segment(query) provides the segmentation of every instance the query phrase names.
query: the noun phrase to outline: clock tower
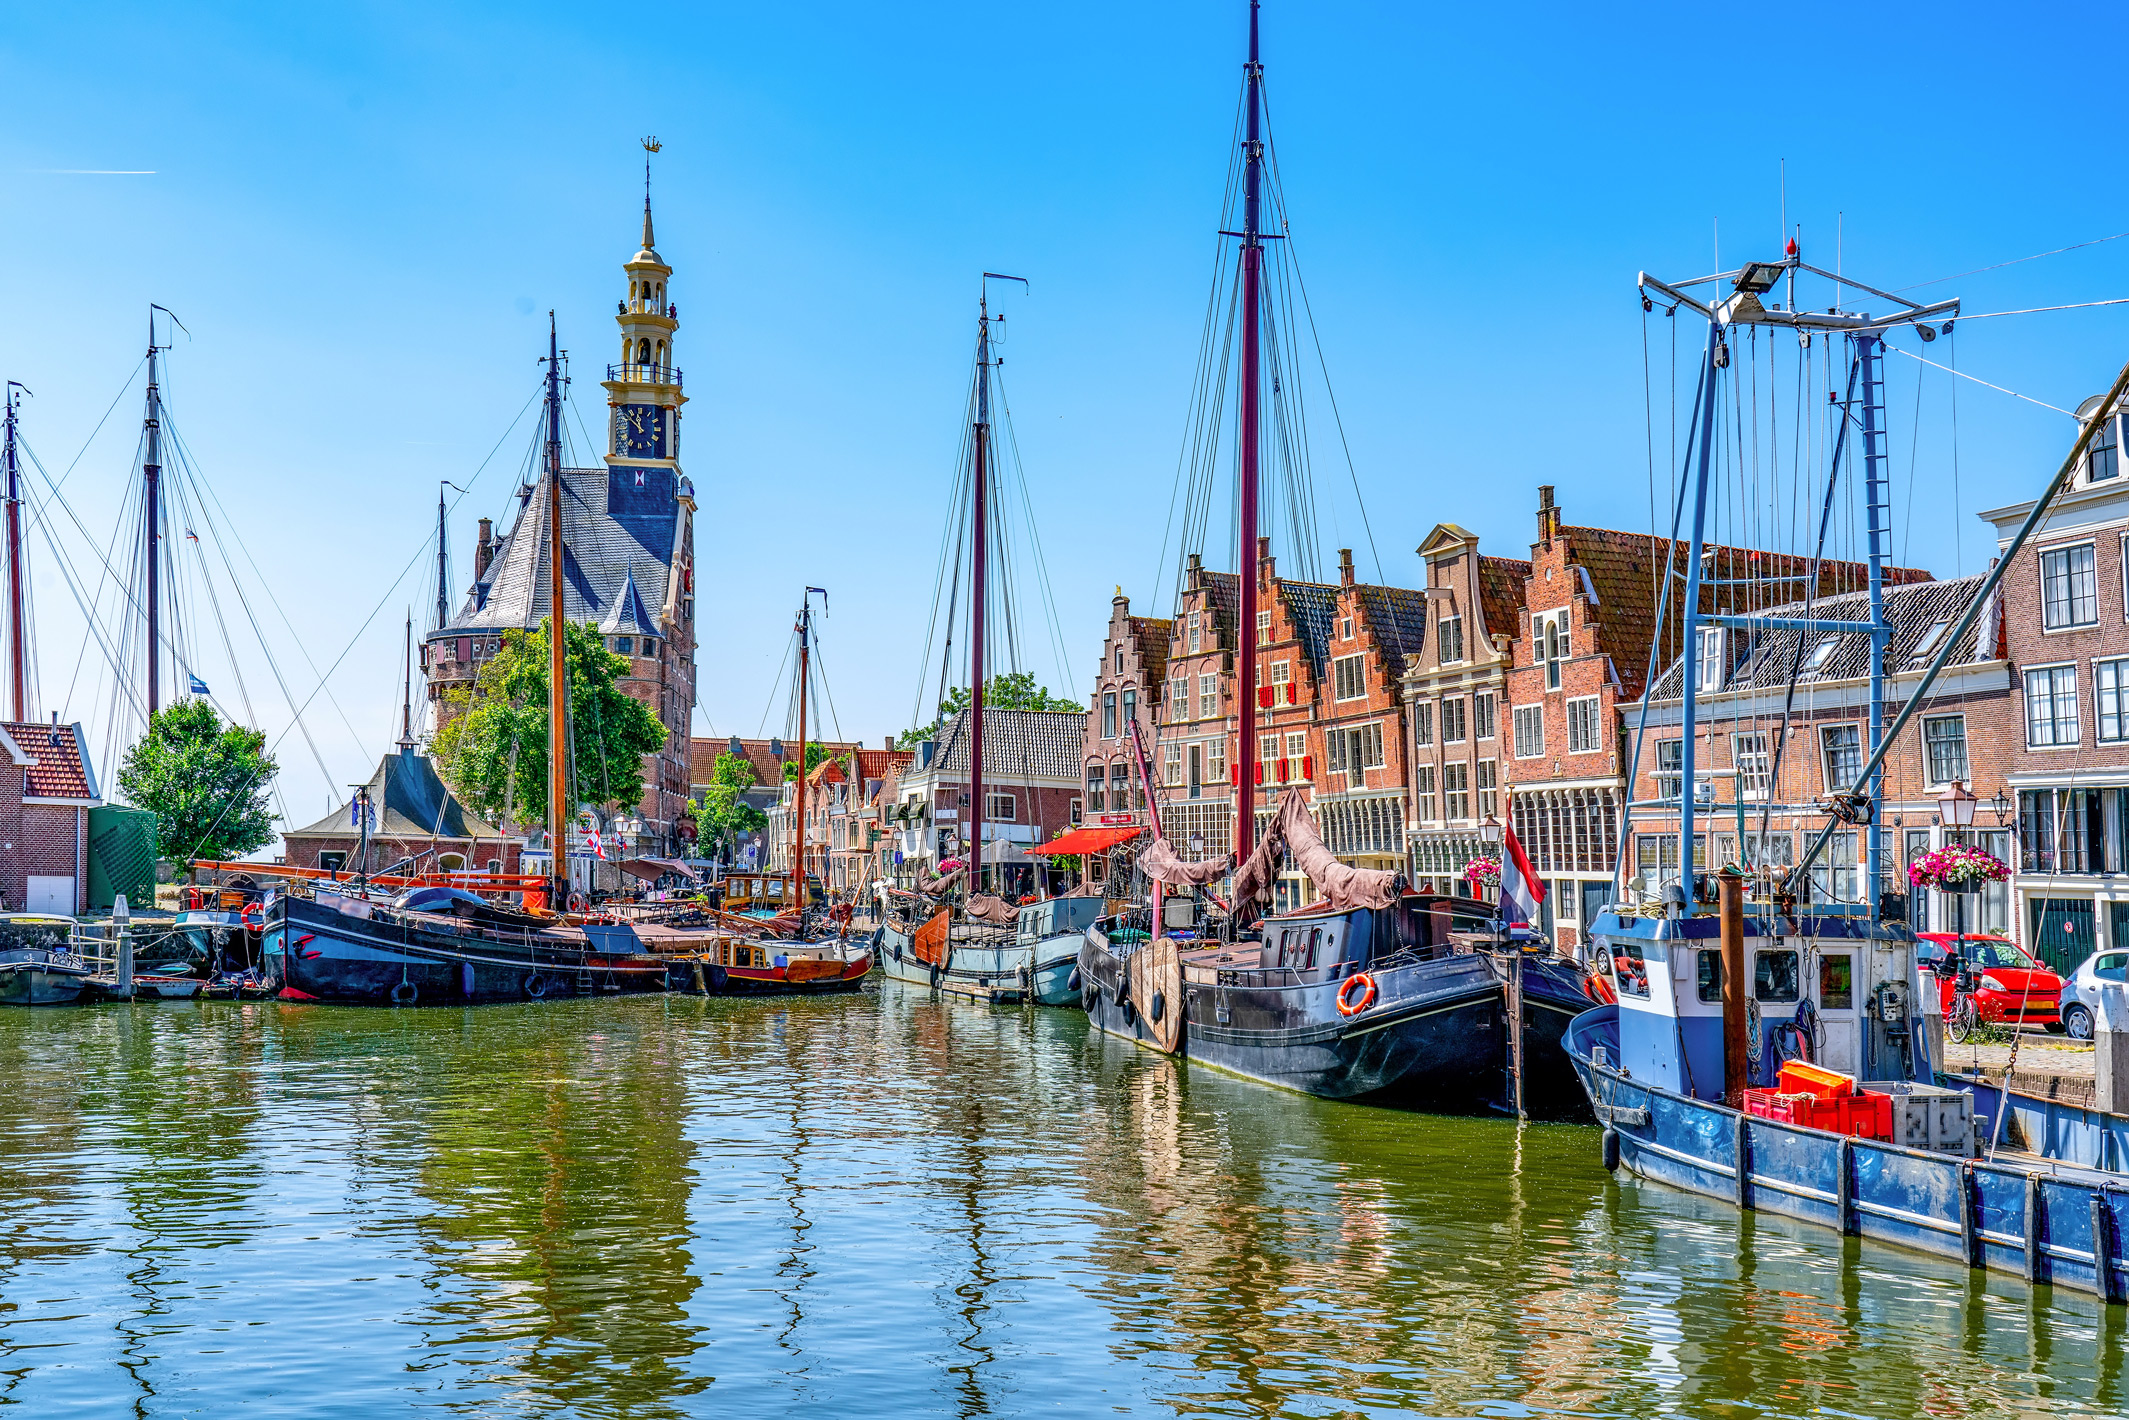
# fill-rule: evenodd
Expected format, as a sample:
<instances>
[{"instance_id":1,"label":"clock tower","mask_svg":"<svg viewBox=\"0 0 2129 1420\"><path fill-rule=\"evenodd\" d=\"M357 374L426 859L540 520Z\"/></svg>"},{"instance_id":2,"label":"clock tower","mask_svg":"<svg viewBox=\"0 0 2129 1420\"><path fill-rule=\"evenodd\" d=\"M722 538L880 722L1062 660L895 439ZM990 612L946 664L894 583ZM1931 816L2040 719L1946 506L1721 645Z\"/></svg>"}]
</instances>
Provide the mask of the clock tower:
<instances>
[{"instance_id":1,"label":"clock tower","mask_svg":"<svg viewBox=\"0 0 2129 1420\"><path fill-rule=\"evenodd\" d=\"M641 249L624 264L628 294L619 304L620 358L608 367L604 387L608 394L610 422L608 465L616 471L658 469L677 476L680 408L685 403L681 373L675 366L674 336L677 329L677 306L671 301L666 287L672 271L655 250L650 195L649 153L658 149L655 139L647 139L645 199Z\"/></svg>"}]
</instances>

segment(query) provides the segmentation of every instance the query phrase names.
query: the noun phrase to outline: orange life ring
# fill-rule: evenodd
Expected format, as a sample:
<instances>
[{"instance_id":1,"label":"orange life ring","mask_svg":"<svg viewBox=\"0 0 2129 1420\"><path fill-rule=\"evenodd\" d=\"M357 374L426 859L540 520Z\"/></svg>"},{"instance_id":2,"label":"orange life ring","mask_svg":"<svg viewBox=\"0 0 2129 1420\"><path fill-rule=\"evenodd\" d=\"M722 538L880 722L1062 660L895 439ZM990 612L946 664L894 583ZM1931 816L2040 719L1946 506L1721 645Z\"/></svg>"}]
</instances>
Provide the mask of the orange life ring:
<instances>
[{"instance_id":1,"label":"orange life ring","mask_svg":"<svg viewBox=\"0 0 2129 1420\"><path fill-rule=\"evenodd\" d=\"M582 912L586 905L584 895L580 892L572 892L568 895L567 902L568 910L575 912Z\"/></svg>"},{"instance_id":2,"label":"orange life ring","mask_svg":"<svg viewBox=\"0 0 2129 1420\"><path fill-rule=\"evenodd\" d=\"M247 930L258 931L263 929L263 906L256 901L245 905L239 913L240 925Z\"/></svg>"},{"instance_id":3,"label":"orange life ring","mask_svg":"<svg viewBox=\"0 0 2129 1420\"><path fill-rule=\"evenodd\" d=\"M1363 1012L1373 1004L1377 995L1377 986L1370 974L1363 972L1348 978L1341 986L1337 995L1336 1004L1341 1015L1351 1017ZM1358 1000L1352 999L1355 986L1361 988Z\"/></svg>"}]
</instances>

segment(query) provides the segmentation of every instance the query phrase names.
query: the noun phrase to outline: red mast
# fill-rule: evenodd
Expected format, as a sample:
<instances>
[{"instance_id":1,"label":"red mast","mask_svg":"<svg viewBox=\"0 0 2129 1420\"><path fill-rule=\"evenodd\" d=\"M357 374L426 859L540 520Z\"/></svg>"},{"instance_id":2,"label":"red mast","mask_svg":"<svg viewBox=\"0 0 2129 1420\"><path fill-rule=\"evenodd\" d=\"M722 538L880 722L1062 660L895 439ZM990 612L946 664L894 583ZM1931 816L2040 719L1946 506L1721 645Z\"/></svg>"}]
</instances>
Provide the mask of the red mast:
<instances>
[{"instance_id":1,"label":"red mast","mask_svg":"<svg viewBox=\"0 0 2129 1420\"><path fill-rule=\"evenodd\" d=\"M8 615L8 653L11 691L12 719L19 724L29 719L26 686L28 657L22 555L17 428L18 391L25 388L11 380L6 385L4 457Z\"/></svg>"},{"instance_id":2,"label":"red mast","mask_svg":"<svg viewBox=\"0 0 2129 1420\"><path fill-rule=\"evenodd\" d=\"M1249 56L1246 67L1247 107L1245 153L1245 205L1241 267L1243 339L1239 416L1239 554L1240 604L1237 625L1239 722L1237 815L1234 846L1238 862L1249 857L1254 841L1254 785L1260 762L1256 751L1258 572L1258 506L1260 394L1260 303L1262 260L1260 221L1263 146L1261 139L1261 65L1259 57L1259 0L1250 0Z\"/></svg>"},{"instance_id":3,"label":"red mast","mask_svg":"<svg viewBox=\"0 0 2129 1420\"><path fill-rule=\"evenodd\" d=\"M987 594L987 492L989 420L988 381L989 359L987 288L979 298L979 326L977 360L978 391L976 418L973 427L973 530L970 738L971 788L969 818L971 850L975 856L971 878L972 890L983 886L983 828L986 815L983 784L985 618Z\"/></svg>"}]
</instances>

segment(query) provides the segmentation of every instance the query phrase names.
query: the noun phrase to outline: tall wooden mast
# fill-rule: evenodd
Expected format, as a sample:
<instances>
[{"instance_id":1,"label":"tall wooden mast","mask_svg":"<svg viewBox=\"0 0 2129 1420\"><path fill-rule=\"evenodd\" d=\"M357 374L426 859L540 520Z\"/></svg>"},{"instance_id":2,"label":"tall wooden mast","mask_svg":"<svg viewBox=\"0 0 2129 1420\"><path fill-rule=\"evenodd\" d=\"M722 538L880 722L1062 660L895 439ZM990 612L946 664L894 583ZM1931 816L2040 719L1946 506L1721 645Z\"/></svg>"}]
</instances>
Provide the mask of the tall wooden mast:
<instances>
[{"instance_id":1,"label":"tall wooden mast","mask_svg":"<svg viewBox=\"0 0 2129 1420\"><path fill-rule=\"evenodd\" d=\"M17 446L18 390L25 388L10 380L6 387L4 434L5 520L8 612L8 659L13 721L20 723L28 721L27 685L28 654L20 514L19 468Z\"/></svg>"},{"instance_id":2,"label":"tall wooden mast","mask_svg":"<svg viewBox=\"0 0 2129 1420\"><path fill-rule=\"evenodd\" d=\"M562 514L562 446L560 358L554 316L550 310L550 351L547 361L547 433L545 459L547 490L546 525L549 580L549 746L547 827L550 845L550 909L559 913L568 900L567 833L570 790L570 744L567 703Z\"/></svg>"},{"instance_id":3,"label":"tall wooden mast","mask_svg":"<svg viewBox=\"0 0 2129 1420\"><path fill-rule=\"evenodd\" d=\"M1259 38L1259 0L1251 0L1247 70L1244 205L1241 262L1243 339L1239 399L1239 567L1240 601L1237 624L1239 725L1235 847L1238 862L1249 857L1254 841L1254 784L1260 762L1256 747L1258 574L1258 510L1260 402L1260 303L1263 248L1260 233L1263 146Z\"/></svg>"},{"instance_id":4,"label":"tall wooden mast","mask_svg":"<svg viewBox=\"0 0 2129 1420\"><path fill-rule=\"evenodd\" d=\"M158 308L151 306L144 430L146 443L142 468L143 486L143 535L145 566L146 670L147 713L152 717L160 708L161 629L160 624L160 531L161 527L160 486L162 468L159 383L159 348L155 336L154 311Z\"/></svg>"},{"instance_id":5,"label":"tall wooden mast","mask_svg":"<svg viewBox=\"0 0 2129 1420\"><path fill-rule=\"evenodd\" d=\"M970 804L967 821L973 862L970 880L973 889L982 887L984 878L983 831L986 815L983 772L985 652L987 584L987 517L988 447L990 432L988 378L990 362L986 290L979 298L979 326L977 350L977 407L972 433L972 538L973 544L970 659L971 695L969 718Z\"/></svg>"},{"instance_id":6,"label":"tall wooden mast","mask_svg":"<svg viewBox=\"0 0 2129 1420\"><path fill-rule=\"evenodd\" d=\"M794 888L797 894L797 909L802 926L807 898L805 878L806 868L806 818L808 707L807 693L810 676L810 597L802 607L796 629L799 638L798 733L797 761L799 773L794 789L795 835L793 859L795 865Z\"/></svg>"}]
</instances>

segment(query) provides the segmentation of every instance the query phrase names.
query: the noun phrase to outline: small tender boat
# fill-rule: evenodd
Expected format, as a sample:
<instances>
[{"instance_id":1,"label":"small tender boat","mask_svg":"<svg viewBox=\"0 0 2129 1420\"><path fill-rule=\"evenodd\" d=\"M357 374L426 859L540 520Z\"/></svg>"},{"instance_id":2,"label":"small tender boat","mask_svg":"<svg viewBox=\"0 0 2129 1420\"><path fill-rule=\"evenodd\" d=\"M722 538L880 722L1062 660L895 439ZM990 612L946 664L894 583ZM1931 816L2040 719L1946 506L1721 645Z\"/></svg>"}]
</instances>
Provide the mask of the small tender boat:
<instances>
[{"instance_id":1,"label":"small tender boat","mask_svg":"<svg viewBox=\"0 0 2129 1420\"><path fill-rule=\"evenodd\" d=\"M727 927L632 923L587 923L582 930L595 942L614 951L649 954L662 963L668 990L717 995L824 994L859 990L871 970L875 956L869 946L848 939L830 938L819 941L749 937Z\"/></svg>"},{"instance_id":2,"label":"small tender boat","mask_svg":"<svg viewBox=\"0 0 2129 1420\"><path fill-rule=\"evenodd\" d=\"M69 1005L79 1000L92 974L92 967L70 948L75 920L54 914L14 913L0 915L0 1005Z\"/></svg>"}]
</instances>

